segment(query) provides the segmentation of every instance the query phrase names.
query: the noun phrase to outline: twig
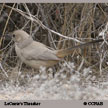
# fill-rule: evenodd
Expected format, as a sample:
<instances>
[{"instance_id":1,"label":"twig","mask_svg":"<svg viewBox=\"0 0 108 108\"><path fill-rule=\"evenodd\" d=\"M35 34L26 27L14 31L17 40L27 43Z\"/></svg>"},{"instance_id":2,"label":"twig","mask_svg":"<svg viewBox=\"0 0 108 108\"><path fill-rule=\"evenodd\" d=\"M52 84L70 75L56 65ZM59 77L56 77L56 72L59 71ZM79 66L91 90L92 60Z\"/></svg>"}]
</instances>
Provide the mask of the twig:
<instances>
[{"instance_id":1,"label":"twig","mask_svg":"<svg viewBox=\"0 0 108 108\"><path fill-rule=\"evenodd\" d=\"M16 11L23 16L28 19L32 21L36 22L36 24L39 24L43 29L47 29L49 31L57 35L67 39L70 39L77 42L82 43L84 43L74 38L70 37L68 37L57 32L56 32L53 30L45 26L39 19L32 15L30 16L28 16L28 14L20 10L13 7L12 7L5 5L6 7L11 8L12 8L12 10ZM32 17L31 18L31 16L32 16Z\"/></svg>"},{"instance_id":2,"label":"twig","mask_svg":"<svg viewBox=\"0 0 108 108\"><path fill-rule=\"evenodd\" d=\"M12 12L15 5L15 3L14 3L12 8L11 8L10 12L8 16L8 18L5 25L2 35L3 36L5 32L10 18ZM3 39L3 37L2 37L0 41L0 45L1 47L1 43Z\"/></svg>"},{"instance_id":3,"label":"twig","mask_svg":"<svg viewBox=\"0 0 108 108\"><path fill-rule=\"evenodd\" d=\"M6 72L3 68L1 63L0 62L0 67L1 69L4 73L7 78L8 78L8 76Z\"/></svg>"}]
</instances>

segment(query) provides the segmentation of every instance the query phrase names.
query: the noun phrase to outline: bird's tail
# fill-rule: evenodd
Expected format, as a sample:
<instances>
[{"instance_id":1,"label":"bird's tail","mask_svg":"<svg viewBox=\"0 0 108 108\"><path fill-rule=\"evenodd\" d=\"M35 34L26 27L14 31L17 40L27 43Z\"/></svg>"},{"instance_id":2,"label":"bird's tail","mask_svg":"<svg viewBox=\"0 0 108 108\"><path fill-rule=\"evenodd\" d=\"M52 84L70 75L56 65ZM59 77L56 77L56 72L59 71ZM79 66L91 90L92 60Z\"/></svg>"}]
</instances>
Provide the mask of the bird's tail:
<instances>
[{"instance_id":1,"label":"bird's tail","mask_svg":"<svg viewBox=\"0 0 108 108\"><path fill-rule=\"evenodd\" d=\"M97 40L96 40L89 42L79 45L75 46L65 49L58 50L56 54L58 56L56 57L62 58L69 55L70 54L72 54L73 50L77 48L82 48L86 46L90 45L104 41L103 39L99 39Z\"/></svg>"}]
</instances>

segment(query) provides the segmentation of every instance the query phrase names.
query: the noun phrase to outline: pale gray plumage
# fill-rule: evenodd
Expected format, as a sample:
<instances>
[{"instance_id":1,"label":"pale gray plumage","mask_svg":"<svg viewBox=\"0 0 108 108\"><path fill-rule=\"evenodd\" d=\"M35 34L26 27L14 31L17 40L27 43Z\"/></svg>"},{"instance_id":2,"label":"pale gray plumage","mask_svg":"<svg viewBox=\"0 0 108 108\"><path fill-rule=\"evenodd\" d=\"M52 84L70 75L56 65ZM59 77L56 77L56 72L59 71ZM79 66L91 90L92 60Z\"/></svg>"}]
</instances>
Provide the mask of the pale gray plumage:
<instances>
[{"instance_id":1,"label":"pale gray plumage","mask_svg":"<svg viewBox=\"0 0 108 108\"><path fill-rule=\"evenodd\" d=\"M98 40L97 40L90 42L80 45L65 49L58 50L54 50L48 49L48 47L41 43L33 40L31 36L24 31L22 30L17 30L13 32L13 37L15 44L15 49L18 56L21 60L21 61L30 66L37 69L41 67L39 66L43 66L48 67L52 66L60 61L61 59L70 54L73 52L73 49L78 48L80 48L86 46L94 44L92 43L97 43L103 41L102 39Z\"/></svg>"},{"instance_id":2,"label":"pale gray plumage","mask_svg":"<svg viewBox=\"0 0 108 108\"><path fill-rule=\"evenodd\" d=\"M49 67L51 64L51 66L55 64L56 62L60 60L61 59L56 56L56 52L47 48L44 44L34 41L31 36L29 36L26 32L21 30L16 30L18 31L14 31L13 34L14 36L15 34L14 38L15 44L15 49L17 54L22 61L27 64L34 68L39 68L40 66L44 66ZM53 64L52 62L53 60Z\"/></svg>"}]
</instances>

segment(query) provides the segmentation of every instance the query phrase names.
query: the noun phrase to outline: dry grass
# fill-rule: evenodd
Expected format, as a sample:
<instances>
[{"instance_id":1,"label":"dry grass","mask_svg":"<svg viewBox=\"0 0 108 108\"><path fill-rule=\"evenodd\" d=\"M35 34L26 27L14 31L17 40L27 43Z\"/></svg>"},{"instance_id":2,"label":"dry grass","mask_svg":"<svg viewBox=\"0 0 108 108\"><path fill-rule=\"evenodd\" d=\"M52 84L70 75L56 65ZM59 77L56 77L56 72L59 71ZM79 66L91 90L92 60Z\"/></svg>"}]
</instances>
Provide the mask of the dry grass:
<instances>
[{"instance_id":1,"label":"dry grass","mask_svg":"<svg viewBox=\"0 0 108 108\"><path fill-rule=\"evenodd\" d=\"M33 3L29 4L2 4L1 2L0 7L0 48L1 46L0 53L0 83L5 85L6 82L11 83L14 85L23 85L28 83L28 76L30 80L31 79L36 75L41 75L41 72L39 70L35 70L28 67L24 64L20 64L18 59L14 50L14 44L8 37L4 37L4 34L10 33L15 30L18 29L22 29L28 32L33 38L33 39L43 43L52 48L57 49L65 48L80 44L83 42L87 42L96 39L100 38L99 33L104 29L107 22L107 18L108 6L107 4L56 4L37 4ZM108 64L107 43L103 42L103 43L96 44L91 46L88 46L84 48L75 50L73 51L72 55L71 55L67 57L56 66L54 66L52 73L47 70L46 74L48 75L55 72L56 74L59 73L62 68L64 69L63 71L67 78L67 81L71 79L69 79L70 73L73 71L66 72L69 70L66 68L71 66L69 65L62 67L64 63L68 63L66 64L73 62L75 66L74 71L74 75L78 72L83 75L80 76L80 78L81 82L85 82L85 78L87 81L91 80L91 77L89 78L85 75L84 77L84 69L86 74L86 72L89 72L85 69L90 69L91 73L92 74L90 75L95 77L95 81L99 81L100 78L102 82L107 82L106 77L107 79L107 73L108 69L107 66Z\"/></svg>"}]
</instances>

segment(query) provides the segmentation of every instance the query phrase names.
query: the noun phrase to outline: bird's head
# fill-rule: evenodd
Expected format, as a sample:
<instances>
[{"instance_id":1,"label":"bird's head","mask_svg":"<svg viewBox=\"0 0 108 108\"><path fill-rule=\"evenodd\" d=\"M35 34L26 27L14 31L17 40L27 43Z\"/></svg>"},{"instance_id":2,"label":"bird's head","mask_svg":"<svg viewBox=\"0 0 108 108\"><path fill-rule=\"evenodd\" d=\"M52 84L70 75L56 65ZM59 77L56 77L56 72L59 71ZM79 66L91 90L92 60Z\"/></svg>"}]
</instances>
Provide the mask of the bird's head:
<instances>
[{"instance_id":1,"label":"bird's head","mask_svg":"<svg viewBox=\"0 0 108 108\"><path fill-rule=\"evenodd\" d=\"M19 43L24 41L25 40L30 39L28 38L32 38L31 37L29 34L22 30L17 30L12 33L12 37L14 41Z\"/></svg>"}]
</instances>

